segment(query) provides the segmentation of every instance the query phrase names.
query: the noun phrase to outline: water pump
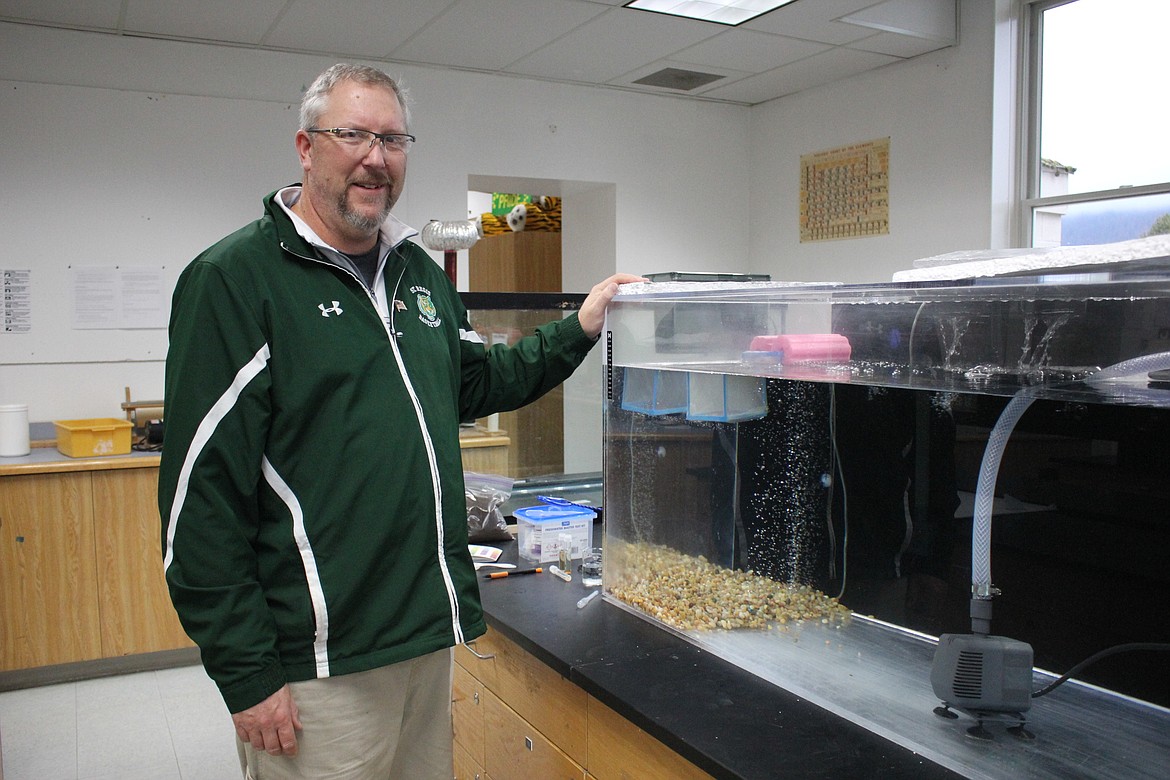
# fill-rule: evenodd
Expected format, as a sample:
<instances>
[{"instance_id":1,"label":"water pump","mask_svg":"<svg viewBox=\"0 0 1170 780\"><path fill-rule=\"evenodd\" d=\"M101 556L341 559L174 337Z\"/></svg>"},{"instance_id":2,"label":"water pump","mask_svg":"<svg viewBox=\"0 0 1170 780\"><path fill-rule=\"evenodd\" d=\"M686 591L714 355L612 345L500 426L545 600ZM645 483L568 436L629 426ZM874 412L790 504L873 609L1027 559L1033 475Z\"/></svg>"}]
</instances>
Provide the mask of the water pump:
<instances>
[{"instance_id":1,"label":"water pump","mask_svg":"<svg viewBox=\"0 0 1170 780\"><path fill-rule=\"evenodd\" d=\"M991 737L983 725L987 720L1010 721L1009 732L1021 738L1032 738L1031 733L1025 729L1025 712L1031 707L1033 654L1032 647L1027 643L1005 637L975 634L943 634L939 639L931 671L931 682L934 693L943 703L933 711L942 717L957 718L953 708L970 715L977 723L967 731L972 736L983 740Z\"/></svg>"},{"instance_id":2,"label":"water pump","mask_svg":"<svg viewBox=\"0 0 1170 780\"><path fill-rule=\"evenodd\" d=\"M971 634L943 634L939 639L931 670L932 689L942 704L933 711L942 717L957 718L956 709L976 719L976 725L967 731L972 736L983 740L991 737L982 724L990 719L1014 723L1008 730L1017 736L1030 739L1033 735L1025 729L1025 713L1031 708L1033 651L1029 643L990 634L992 598L1000 592L991 584L990 563L991 520L996 480L1003 451L1016 423L1037 397L1036 388L1026 388L1012 397L991 431L978 476L972 534L972 565ZM1100 387L1106 381L1170 367L1170 351L1128 359L1086 377L1086 383Z\"/></svg>"}]
</instances>

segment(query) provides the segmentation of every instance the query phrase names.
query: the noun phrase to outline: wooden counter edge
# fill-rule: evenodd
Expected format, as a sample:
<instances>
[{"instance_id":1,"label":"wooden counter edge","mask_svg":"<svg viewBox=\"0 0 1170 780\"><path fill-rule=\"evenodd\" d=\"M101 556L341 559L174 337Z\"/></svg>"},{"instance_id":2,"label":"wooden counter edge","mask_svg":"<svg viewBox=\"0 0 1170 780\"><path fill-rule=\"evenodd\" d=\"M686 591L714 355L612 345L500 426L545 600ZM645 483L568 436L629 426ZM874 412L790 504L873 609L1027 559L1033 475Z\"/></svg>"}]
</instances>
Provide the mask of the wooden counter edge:
<instances>
[{"instance_id":1,"label":"wooden counter edge","mask_svg":"<svg viewBox=\"0 0 1170 780\"><path fill-rule=\"evenodd\" d=\"M151 454L111 456L105 457L70 458L64 455L58 460L28 463L5 463L0 459L0 476L6 476L93 471L136 468L157 468L161 460L161 454Z\"/></svg>"}]
</instances>

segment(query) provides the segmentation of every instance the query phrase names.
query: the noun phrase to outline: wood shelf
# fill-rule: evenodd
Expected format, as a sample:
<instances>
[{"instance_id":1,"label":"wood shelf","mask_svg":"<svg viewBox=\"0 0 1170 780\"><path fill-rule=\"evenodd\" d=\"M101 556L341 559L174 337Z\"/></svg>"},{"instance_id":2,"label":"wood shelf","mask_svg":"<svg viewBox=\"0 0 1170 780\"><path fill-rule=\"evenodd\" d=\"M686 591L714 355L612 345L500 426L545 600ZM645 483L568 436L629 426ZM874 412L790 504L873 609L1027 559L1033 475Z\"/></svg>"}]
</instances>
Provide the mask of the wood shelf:
<instances>
[{"instance_id":1,"label":"wood shelf","mask_svg":"<svg viewBox=\"0 0 1170 780\"><path fill-rule=\"evenodd\" d=\"M544 231L523 231L486 236L469 249L469 289L476 292L562 292L562 280L561 233Z\"/></svg>"}]
</instances>

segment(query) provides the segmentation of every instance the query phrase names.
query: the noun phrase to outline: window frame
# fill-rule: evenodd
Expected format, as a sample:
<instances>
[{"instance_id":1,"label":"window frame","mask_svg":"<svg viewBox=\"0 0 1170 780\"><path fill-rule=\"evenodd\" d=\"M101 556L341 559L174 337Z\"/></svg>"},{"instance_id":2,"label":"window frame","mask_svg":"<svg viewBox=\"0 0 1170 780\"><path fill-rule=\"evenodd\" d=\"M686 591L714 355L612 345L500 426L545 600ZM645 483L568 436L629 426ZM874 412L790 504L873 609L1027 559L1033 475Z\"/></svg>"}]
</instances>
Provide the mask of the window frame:
<instances>
[{"instance_id":1,"label":"window frame","mask_svg":"<svg viewBox=\"0 0 1170 780\"><path fill-rule=\"evenodd\" d=\"M1043 15L1045 11L1073 3L1079 0L1021 0L1021 26L1024 54L1020 77L1020 88L1023 99L1020 149L1022 153L1018 218L1020 247L1034 247L1035 217L1037 211L1046 208L1112 201L1170 193L1170 181L1069 194L1041 197L1041 144L1040 140L1042 91Z\"/></svg>"}]
</instances>

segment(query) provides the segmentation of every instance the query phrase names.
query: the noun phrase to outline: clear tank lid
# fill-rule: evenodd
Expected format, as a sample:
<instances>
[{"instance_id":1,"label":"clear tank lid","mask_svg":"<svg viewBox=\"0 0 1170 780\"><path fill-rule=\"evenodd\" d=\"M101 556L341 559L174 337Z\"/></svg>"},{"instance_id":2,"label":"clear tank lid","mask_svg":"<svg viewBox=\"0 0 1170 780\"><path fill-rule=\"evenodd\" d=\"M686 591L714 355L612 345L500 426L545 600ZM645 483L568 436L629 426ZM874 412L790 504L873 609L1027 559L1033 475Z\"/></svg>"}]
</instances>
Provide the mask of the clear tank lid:
<instances>
[{"instance_id":1,"label":"clear tank lid","mask_svg":"<svg viewBox=\"0 0 1170 780\"><path fill-rule=\"evenodd\" d=\"M1170 406L1170 380L1155 372L1170 365L1170 258L1160 257L1122 263L1061 268L1053 272L959 279L857 284L769 282L733 283L654 282L624 285L608 311L607 329L616 333L608 360L613 365L665 370L730 374L1012 396L1022 390L1050 399L1146 406ZM828 333L847 340L848 359L837 351L782 351L773 347L783 335L808 345ZM1120 365L1129 371L1106 371Z\"/></svg>"}]
</instances>

